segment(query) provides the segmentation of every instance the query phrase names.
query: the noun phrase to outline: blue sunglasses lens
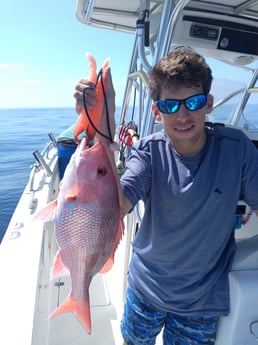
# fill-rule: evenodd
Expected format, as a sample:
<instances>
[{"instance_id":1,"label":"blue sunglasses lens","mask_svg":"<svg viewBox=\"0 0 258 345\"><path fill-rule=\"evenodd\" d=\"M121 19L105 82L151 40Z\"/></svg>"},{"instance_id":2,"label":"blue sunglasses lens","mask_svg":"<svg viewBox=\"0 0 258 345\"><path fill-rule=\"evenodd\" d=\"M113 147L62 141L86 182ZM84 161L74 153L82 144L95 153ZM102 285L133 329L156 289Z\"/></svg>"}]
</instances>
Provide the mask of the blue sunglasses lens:
<instances>
[{"instance_id":1,"label":"blue sunglasses lens","mask_svg":"<svg viewBox=\"0 0 258 345\"><path fill-rule=\"evenodd\" d=\"M161 100L157 102L156 103L156 104L158 108L162 113L169 114L175 113L179 108L180 106L180 102L176 100L168 99L164 99L166 100Z\"/></svg>"},{"instance_id":2,"label":"blue sunglasses lens","mask_svg":"<svg viewBox=\"0 0 258 345\"><path fill-rule=\"evenodd\" d=\"M182 102L189 111L195 111L200 109L204 107L207 102L207 95L205 94L198 94L200 95L195 95L188 98L184 100L180 100L166 99L157 101L156 104L159 110L160 111L165 114L172 114L178 111L178 110Z\"/></svg>"},{"instance_id":3,"label":"blue sunglasses lens","mask_svg":"<svg viewBox=\"0 0 258 345\"><path fill-rule=\"evenodd\" d=\"M200 95L197 95L187 98L184 103L187 109L191 111L195 111L200 109L204 107L207 101L207 95L203 94L198 94Z\"/></svg>"}]
</instances>

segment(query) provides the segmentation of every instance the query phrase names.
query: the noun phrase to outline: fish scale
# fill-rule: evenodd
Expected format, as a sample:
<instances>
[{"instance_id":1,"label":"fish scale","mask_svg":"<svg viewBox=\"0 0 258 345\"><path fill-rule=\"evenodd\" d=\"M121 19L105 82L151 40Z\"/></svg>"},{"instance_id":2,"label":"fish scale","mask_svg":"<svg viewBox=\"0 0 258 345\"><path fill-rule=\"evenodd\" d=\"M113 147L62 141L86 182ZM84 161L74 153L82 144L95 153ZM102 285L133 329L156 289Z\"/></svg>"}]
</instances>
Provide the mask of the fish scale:
<instances>
[{"instance_id":1,"label":"fish scale","mask_svg":"<svg viewBox=\"0 0 258 345\"><path fill-rule=\"evenodd\" d=\"M113 235L111 230L108 234L109 226L114 224L113 215L113 211L115 211L115 207L110 208L106 211L107 217L104 218L100 212L99 213L100 208L94 207L94 209L90 212L84 209L74 209L68 212L63 213L59 223L55 226L61 228L56 237L59 247L65 248L67 247L71 248L75 245L78 249L78 246L85 248L83 241L86 241L87 246L86 250L91 253L95 247L96 248L95 244L98 242L98 251L103 252L110 252L110 246L107 240L108 235L112 238ZM95 231L96 232L91 231L91 227L98 228L103 228L107 230L106 233L99 232ZM68 227L70 232L65 231ZM87 239L85 236L87 231ZM79 228L82 231L78 231Z\"/></svg>"}]
</instances>

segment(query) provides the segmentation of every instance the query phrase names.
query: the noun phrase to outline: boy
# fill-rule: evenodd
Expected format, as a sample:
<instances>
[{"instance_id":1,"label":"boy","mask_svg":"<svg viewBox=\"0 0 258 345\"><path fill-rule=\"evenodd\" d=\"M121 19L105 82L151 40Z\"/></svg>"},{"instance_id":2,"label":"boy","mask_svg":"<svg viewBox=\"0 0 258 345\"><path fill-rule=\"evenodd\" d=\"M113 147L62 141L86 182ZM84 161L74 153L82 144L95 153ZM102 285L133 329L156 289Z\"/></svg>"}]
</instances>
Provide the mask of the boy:
<instances>
[{"instance_id":1,"label":"boy","mask_svg":"<svg viewBox=\"0 0 258 345\"><path fill-rule=\"evenodd\" d=\"M206 114L211 113L213 106L213 97L210 93L212 74L203 57L191 50L182 49L173 51L169 56L163 58L152 68L149 78L150 95L153 101L152 110L155 119L162 122L163 129L140 140L133 148L121 180L117 179L120 196L120 205L126 215L140 199L144 202L145 212L139 229L133 242L133 252L128 277L128 290L121 330L126 345L155 344L156 335L164 328L163 341L165 345L215 344L217 320L219 316L227 314L229 309L229 294L228 277L235 251L234 228L236 206L240 196L253 210L258 210L258 151L250 140L239 130L217 126L211 130L205 127ZM93 85L83 78L76 87L77 111L81 109L82 90L87 86L87 103L90 108L95 102L95 91ZM114 92L109 70L106 79L109 114L114 114ZM109 151L109 155L115 171L114 155Z\"/></svg>"}]
</instances>

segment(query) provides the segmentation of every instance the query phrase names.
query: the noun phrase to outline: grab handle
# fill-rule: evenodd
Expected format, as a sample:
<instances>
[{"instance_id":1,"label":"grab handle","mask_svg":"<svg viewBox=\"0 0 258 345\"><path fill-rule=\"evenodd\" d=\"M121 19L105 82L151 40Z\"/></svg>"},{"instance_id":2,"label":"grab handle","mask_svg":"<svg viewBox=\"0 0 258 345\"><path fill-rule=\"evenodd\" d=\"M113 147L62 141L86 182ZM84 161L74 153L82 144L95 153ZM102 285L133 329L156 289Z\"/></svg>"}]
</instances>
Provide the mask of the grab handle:
<instances>
[{"instance_id":1,"label":"grab handle","mask_svg":"<svg viewBox=\"0 0 258 345\"><path fill-rule=\"evenodd\" d=\"M256 341L258 342L258 320L253 320L255 321L250 322L249 327L250 332ZM254 329L255 324L256 325L257 326L255 331Z\"/></svg>"}]
</instances>

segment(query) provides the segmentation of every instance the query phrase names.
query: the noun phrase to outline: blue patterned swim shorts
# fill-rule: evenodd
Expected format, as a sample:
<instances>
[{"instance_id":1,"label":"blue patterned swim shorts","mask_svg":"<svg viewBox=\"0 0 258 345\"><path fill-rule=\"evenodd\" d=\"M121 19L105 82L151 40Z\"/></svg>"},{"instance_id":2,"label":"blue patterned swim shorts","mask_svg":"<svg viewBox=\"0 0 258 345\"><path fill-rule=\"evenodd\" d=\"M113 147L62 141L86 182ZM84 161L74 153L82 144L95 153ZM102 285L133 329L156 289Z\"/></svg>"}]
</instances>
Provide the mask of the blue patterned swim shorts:
<instances>
[{"instance_id":1,"label":"blue patterned swim shorts","mask_svg":"<svg viewBox=\"0 0 258 345\"><path fill-rule=\"evenodd\" d=\"M128 288L124 314L121 323L121 330L124 340L127 345L154 345L156 337L163 329L163 345L214 345L215 343L217 323L217 317L213 316L184 316L157 310L154 306L140 298L136 297L132 290Z\"/></svg>"}]
</instances>

